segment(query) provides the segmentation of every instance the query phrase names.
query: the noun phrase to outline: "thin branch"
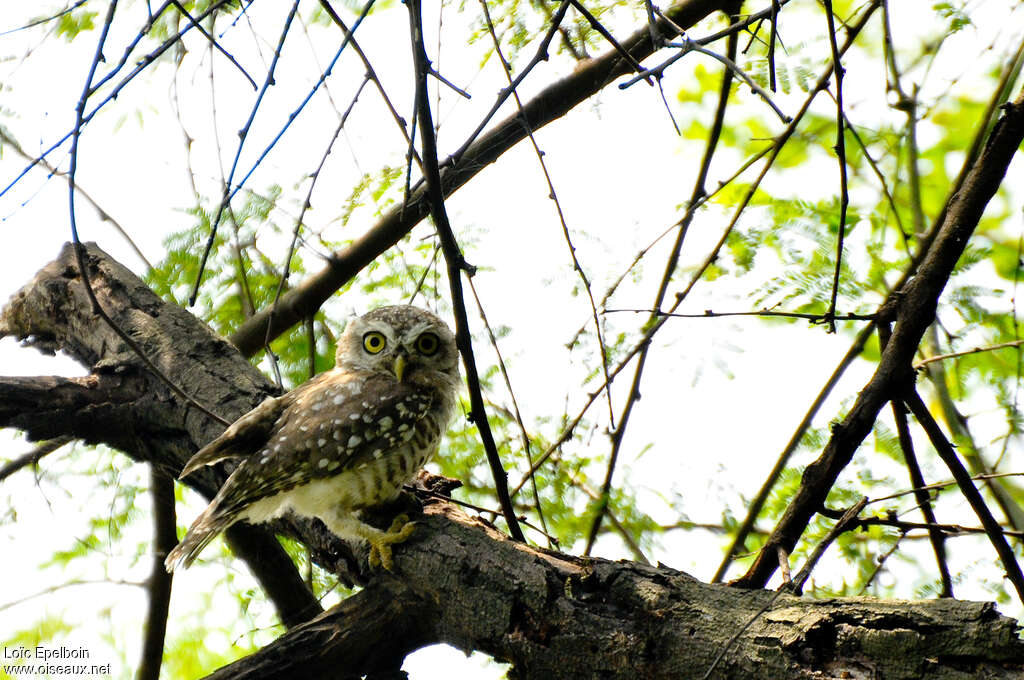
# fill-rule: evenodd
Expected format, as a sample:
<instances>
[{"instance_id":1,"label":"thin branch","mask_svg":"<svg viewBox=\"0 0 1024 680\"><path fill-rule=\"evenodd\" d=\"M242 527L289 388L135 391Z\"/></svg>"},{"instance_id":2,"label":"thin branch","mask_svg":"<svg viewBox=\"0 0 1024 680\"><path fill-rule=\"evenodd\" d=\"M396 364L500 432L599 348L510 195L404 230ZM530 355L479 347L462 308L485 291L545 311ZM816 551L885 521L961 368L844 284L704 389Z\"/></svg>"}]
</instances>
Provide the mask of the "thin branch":
<instances>
[{"instance_id":1,"label":"thin branch","mask_svg":"<svg viewBox=\"0 0 1024 680\"><path fill-rule=\"evenodd\" d=\"M646 565L650 565L649 559L647 559L635 538L619 520L614 512L606 509L605 513L611 524L633 556L634 561ZM584 482L575 479L571 482L593 501L600 501L601 497L599 493Z\"/></svg>"},{"instance_id":2,"label":"thin branch","mask_svg":"<svg viewBox=\"0 0 1024 680\"><path fill-rule=\"evenodd\" d=\"M791 583L787 584L791 590L797 594L802 594L802 590L812 571L827 549L838 536L854 525L857 517L869 501L867 497L863 497L847 510L826 535L815 547L803 566Z\"/></svg>"},{"instance_id":3,"label":"thin branch","mask_svg":"<svg viewBox=\"0 0 1024 680\"><path fill-rule=\"evenodd\" d=\"M916 489L915 499L927 523L936 524L937 520L933 511L929 495L923 488L926 484L915 453L905 409L901 403L892 400L891 404L899 442L908 471L912 487ZM953 597L953 583L948 566L943 535L937 531L929 531L929 538L934 552L942 586L941 597ZM891 328L888 322L878 324L878 333L880 346L883 350L891 338Z\"/></svg>"},{"instance_id":4,"label":"thin branch","mask_svg":"<svg viewBox=\"0 0 1024 680\"><path fill-rule=\"evenodd\" d=\"M985 534L989 531L984 527L973 527L956 524L949 524L905 521L890 517L868 517L855 520L857 527L881 526L894 528L906 532L914 530L924 530L930 535L937 532L944 537L950 537ZM1005 536L1017 538L1024 538L1024 531L1006 529L1001 527L999 532Z\"/></svg>"},{"instance_id":5,"label":"thin branch","mask_svg":"<svg viewBox=\"0 0 1024 680\"><path fill-rule=\"evenodd\" d=\"M273 301L270 306L269 317L272 318L291 273L291 266L306 211L311 207L311 197L318 180L335 143L346 123L349 116L358 100L363 89L369 80L367 75L359 86L348 107L340 119L322 155L318 165L310 177L310 183L299 214L295 222L293 233ZM264 343L266 348L270 353L270 324L268 324L267 336ZM312 314L306 318L313 319Z\"/></svg>"},{"instance_id":6,"label":"thin branch","mask_svg":"<svg viewBox=\"0 0 1024 680\"><path fill-rule=\"evenodd\" d=\"M74 580L50 586L33 593L8 602L0 603L0 611L6 610L37 598L52 594L60 591L66 588L73 587L91 585L114 585L129 586L145 588L147 584L142 582L108 579L83 579L79 580Z\"/></svg>"},{"instance_id":7,"label":"thin branch","mask_svg":"<svg viewBox=\"0 0 1024 680\"><path fill-rule=\"evenodd\" d=\"M768 157L759 175L745 193L718 242L695 272L686 288L681 292L676 294L675 304L669 309L670 313L676 309L714 261L743 212L763 179L776 160L782 148L795 131L796 127L808 110L817 93L826 88L831 72L831 65L819 79L815 87L809 94L801 108L782 133L775 139ZM877 5L867 7L857 24L851 27L841 51L846 51L867 22ZM664 323L666 319L662 318L650 327L637 347L639 352L645 352L650 338ZM695 201L691 201L690 206L694 205ZM592 531L591 536L597 535Z\"/></svg>"},{"instance_id":8,"label":"thin branch","mask_svg":"<svg viewBox=\"0 0 1024 680\"><path fill-rule=\"evenodd\" d=\"M788 591L780 589L773 593L770 599L741 626L721 647L710 665L702 676L702 680L709 680L712 676L713 672L728 651L745 632L764 614L769 611L778 599Z\"/></svg>"},{"instance_id":9,"label":"thin branch","mask_svg":"<svg viewBox=\"0 0 1024 680\"><path fill-rule=\"evenodd\" d=\"M735 21L725 28L709 36L694 40L689 38L687 45L705 46L728 36L740 33L747 30L752 26L760 23L771 15L773 8L768 8L755 13L746 15L744 19ZM659 79L663 75L667 68L687 55L692 49L682 49L657 66L646 70L641 74L634 77L625 83L619 85L620 89L628 87L644 78L640 76L651 75ZM791 0L779 0L779 7L786 5ZM659 48L665 45L663 38L656 44Z\"/></svg>"},{"instance_id":10,"label":"thin branch","mask_svg":"<svg viewBox=\"0 0 1024 680\"><path fill-rule=\"evenodd\" d=\"M970 477L953 448L915 390L909 388L902 398L927 434L933 446L956 480L959 488L981 522L1003 565L1007 577L1014 587L1021 602L1024 602L1024 576L1012 549L1006 541L1002 529L991 513L980 493L974 485Z\"/></svg>"},{"instance_id":11,"label":"thin branch","mask_svg":"<svg viewBox=\"0 0 1024 680\"><path fill-rule=\"evenodd\" d=\"M586 19L593 29L597 31L620 55L630 66L634 70L638 73L645 71L638 61L628 52L600 22L596 17L585 8L579 0L570 0L574 8ZM654 81L649 75L645 79L649 85L653 85ZM497 42L496 36L494 41Z\"/></svg>"},{"instance_id":12,"label":"thin branch","mask_svg":"<svg viewBox=\"0 0 1024 680\"><path fill-rule=\"evenodd\" d=\"M177 542L174 491L174 480L151 462L150 467L150 490L153 506L154 533L153 538L153 563L146 587L149 595L149 607L144 628L143 647L140 664L136 674L136 680L158 680L162 663L173 576L164 567L164 559Z\"/></svg>"},{"instance_id":13,"label":"thin branch","mask_svg":"<svg viewBox=\"0 0 1024 680\"><path fill-rule=\"evenodd\" d=\"M1024 339L983 346L977 346L971 349L948 353L930 356L914 363L914 369L919 370L933 363L978 353L993 351L1008 348L1015 348L1024 345Z\"/></svg>"},{"instance_id":14,"label":"thin branch","mask_svg":"<svg viewBox=\"0 0 1024 680\"><path fill-rule=\"evenodd\" d=\"M555 451L571 437L574 431L602 391L607 389L610 383L606 381L595 390L587 394L584 402L573 419L563 429L536 461L531 469L512 490L512 496L516 495L531 477L550 457ZM741 165L739 169L728 179L720 182L713 190L695 202L687 205L687 212L695 211L709 199L728 186L746 170L772 150L775 145L770 145L755 154ZM657 325L650 327L625 355L619 361L610 373L613 381L649 342L663 321L659 321ZM633 261L610 287L602 300L602 307L635 265L663 238L673 231L678 231L680 222L677 222L640 251ZM582 326L573 338L570 344L575 343L576 337L583 332Z\"/></svg>"},{"instance_id":15,"label":"thin branch","mask_svg":"<svg viewBox=\"0 0 1024 680\"><path fill-rule=\"evenodd\" d=\"M429 202L425 200L426 193L422 186L413 191L408 204L396 205L383 214L374 226L344 249L334 253L323 270L312 275L282 298L271 333L275 337L303 319L335 291L380 254L403 238L429 211ZM445 197L450 196L526 136L521 114L512 115L497 123L485 135L481 133L502 103L511 95L511 88L503 88L490 112L467 141L442 164L442 190ZM525 118L534 132L564 115L584 100L602 89L609 80L624 72L626 67L617 53L609 52L588 60L570 74L548 86L524 104ZM267 315L261 311L240 326L229 339L244 355L251 356L261 350L266 335ZM689 27L720 7L724 0L692 0L674 5L666 11L678 23ZM648 32L645 25L621 43L639 60L652 52ZM547 49L557 30L552 28L542 41L531 65L539 64L547 58ZM553 18L561 21L570 3L564 0ZM735 27L719 33L724 36L741 29ZM521 71L513 82L517 84L524 75Z\"/></svg>"},{"instance_id":16,"label":"thin branch","mask_svg":"<svg viewBox=\"0 0 1024 680\"><path fill-rule=\"evenodd\" d=\"M354 29L350 29L336 12L327 0L320 0L321 7L325 10L332 20L343 32L345 36L351 40L352 48L363 63L368 78L372 81L396 124L400 130L407 144L412 145L407 123L394 107L372 65L353 33ZM418 165L422 165L419 157L413 148L413 159Z\"/></svg>"},{"instance_id":17,"label":"thin branch","mask_svg":"<svg viewBox=\"0 0 1024 680\"><path fill-rule=\"evenodd\" d=\"M776 92L776 79L775 56L776 43L778 38L778 16L781 8L778 0L771 0L771 13L769 18L770 24L770 34L767 52L767 59L769 74L769 88L773 93Z\"/></svg>"},{"instance_id":18,"label":"thin branch","mask_svg":"<svg viewBox=\"0 0 1024 680\"><path fill-rule=\"evenodd\" d=\"M110 102L115 100L123 89L141 72L160 57L164 52L178 42L184 34L193 28L191 24L175 35L169 38L151 52L137 62L136 67L126 76L87 114L82 117L81 123L52 144L31 162L13 179L0 191L0 198L14 187L18 182L51 153L73 137L80 134L81 129L91 121L99 111ZM218 0L197 17L198 22L230 2L232 0ZM125 53L125 61L133 46L129 46ZM109 73L101 82L110 77ZM143 36L140 32L139 40Z\"/></svg>"},{"instance_id":19,"label":"thin branch","mask_svg":"<svg viewBox=\"0 0 1024 680\"><path fill-rule=\"evenodd\" d=\"M590 280L577 257L564 214L542 152L523 111L522 103L517 90L513 88L512 93L543 174L549 191L549 197L553 202L574 269L577 273L584 287L589 302L605 379L610 384L608 354ZM514 86L509 65L501 51L500 44L494 29L485 0L481 0L485 18L497 54L510 88ZM610 427L615 428L614 414L610 393L606 392ZM623 50L618 44L614 43L618 49Z\"/></svg>"},{"instance_id":20,"label":"thin branch","mask_svg":"<svg viewBox=\"0 0 1024 680\"><path fill-rule=\"evenodd\" d=\"M63 10L49 16L33 20L26 24L0 32L0 37L24 30L50 22L70 13L87 2L89 0L77 0L74 4L69 6Z\"/></svg>"},{"instance_id":21,"label":"thin branch","mask_svg":"<svg viewBox=\"0 0 1024 680\"><path fill-rule=\"evenodd\" d=\"M662 13L658 8L654 6L654 11L674 29L682 41L677 43L667 42L664 46L680 48L680 57L690 52L697 52L717 60L746 83L753 91L765 101L782 122L788 123L792 120L773 101L770 94L762 88L744 71L735 63L734 59L717 53L702 46L701 42L693 40L686 36L685 31ZM626 82L619 85L619 89L626 89L640 80L649 80L652 75L660 80L664 70L660 68L642 70L634 77Z\"/></svg>"},{"instance_id":22,"label":"thin branch","mask_svg":"<svg viewBox=\"0 0 1024 680\"><path fill-rule=\"evenodd\" d=\"M76 185L76 189L81 196L96 212L99 219L108 222L124 239L128 245L145 266L147 270L152 269L152 265L122 225L97 203L94 198L79 185ZM0 128L0 141L10 146L17 155L28 161L34 160L21 146L18 141L9 135L6 130ZM57 168L44 159L35 161L47 170L49 174L57 176L67 180L67 174Z\"/></svg>"},{"instance_id":23,"label":"thin branch","mask_svg":"<svg viewBox=\"0 0 1024 680\"><path fill-rule=\"evenodd\" d=\"M89 94L95 94L101 87L114 78L128 62L129 58L143 38L149 34L155 22L167 9L174 7L189 21L186 29L178 33L171 44L176 43L187 30L194 28L202 34L210 44L211 50L215 49L220 52L236 67L255 89L257 85L241 65L227 52L220 46L212 35L203 28L200 21L213 13L208 10L197 18L191 16L177 0L167 0L156 11L149 14L146 23L124 50L120 59L111 69L94 84ZM144 67L151 63L147 58L136 61L136 67L128 77L129 79L139 72L140 67ZM166 42L158 49L163 50L167 46Z\"/></svg>"},{"instance_id":24,"label":"thin branch","mask_svg":"<svg viewBox=\"0 0 1024 680\"><path fill-rule=\"evenodd\" d=\"M895 499L908 495L915 494L918 490L930 491L943 490L957 484L957 480L947 480L922 486L900 491L889 495L873 499L869 502L872 504ZM1006 472L1002 473L993 473L973 475L970 477L974 481L983 481L1002 478L1013 477L1024 477L1024 472Z\"/></svg>"},{"instance_id":25,"label":"thin branch","mask_svg":"<svg viewBox=\"0 0 1024 680\"><path fill-rule=\"evenodd\" d=\"M836 123L836 143L834 147L839 165L840 179L840 201L839 222L837 228L836 257L831 296L827 314L830 332L835 332L835 322L831 320L835 313L842 266L842 259L849 199L844 127L843 88L843 77L845 70L841 62L839 48L837 42L832 4L831 0L823 0L828 27L828 32L831 50L835 83Z\"/></svg>"},{"instance_id":26,"label":"thin branch","mask_svg":"<svg viewBox=\"0 0 1024 680\"><path fill-rule=\"evenodd\" d=\"M909 241L900 213L896 205L892 192L884 175L880 169L877 162L870 153L866 144L858 132L856 127L844 112L845 125L860 148L865 159L878 180L881 189L897 227L901 241L908 255L912 257Z\"/></svg>"},{"instance_id":27,"label":"thin branch","mask_svg":"<svg viewBox=\"0 0 1024 680\"><path fill-rule=\"evenodd\" d=\"M671 233L678 230L678 222L661 232L638 252L630 263L622 270L603 295L599 307L606 311L619 311L604 309L614 293L625 279L635 268L644 257L663 239ZM743 162L731 176L718 182L715 188L699 199L695 208L699 208L721 191L730 185L757 161L764 157L771 151L772 145L768 145ZM585 331L586 324L583 324L576 332L568 344L573 346L580 335Z\"/></svg>"},{"instance_id":28,"label":"thin branch","mask_svg":"<svg viewBox=\"0 0 1024 680\"><path fill-rule=\"evenodd\" d=\"M226 51L216 40L186 9L178 0L168 0L163 7L160 8L158 15L168 6L173 6L187 19L189 23L209 41L211 49L215 49L223 55L246 79L255 90L258 86L254 80L229 52ZM151 26L155 17L151 17L144 32L147 32ZM102 80L97 86L102 85Z\"/></svg>"},{"instance_id":29,"label":"thin branch","mask_svg":"<svg viewBox=\"0 0 1024 680\"><path fill-rule=\"evenodd\" d=\"M907 533L902 531L887 551L877 558L875 566L872 572L865 580L857 595L862 595L866 592L882 569L887 561L898 549L903 539L907 537Z\"/></svg>"},{"instance_id":30,"label":"thin branch","mask_svg":"<svg viewBox=\"0 0 1024 680\"><path fill-rule=\"evenodd\" d=\"M971 432L968 420L958 409L949 388L949 381L944 362L935 362L927 366L925 372L934 389L939 408L955 442L964 456L970 471L973 475L989 473L995 469L986 464ZM1005 486L1001 482L987 481L986 485L1010 526L1016 529L1024 529L1024 510L1018 501L1019 491ZM925 345L933 354L939 346L938 329L934 324L930 329L928 340Z\"/></svg>"},{"instance_id":31,"label":"thin branch","mask_svg":"<svg viewBox=\"0 0 1024 680\"><path fill-rule=\"evenodd\" d=\"M860 330L855 339L811 404L780 453L772 469L766 477L754 498L748 503L747 512L713 577L711 583L722 582L733 559L745 544L748 536L752 533L755 522L791 457L796 450L815 417L845 372L862 352L874 329L873 323Z\"/></svg>"},{"instance_id":32,"label":"thin branch","mask_svg":"<svg viewBox=\"0 0 1024 680\"><path fill-rule=\"evenodd\" d=\"M913 487L915 500L927 524L931 526L938 525L929 495L924 489L925 485L924 478L915 454L905 410L901 404L893 401L891 405L896 426L899 442ZM944 538L939 530L929 528L928 535L936 560L942 586L940 597L953 597L953 583L947 561Z\"/></svg>"},{"instance_id":33,"label":"thin branch","mask_svg":"<svg viewBox=\"0 0 1024 680\"><path fill-rule=\"evenodd\" d=\"M620 309L605 309L603 313L621 313L625 312L650 314L658 317L675 318L688 318L692 319L701 318L733 317L740 316L773 317L805 319L815 323L824 323L830 319L846 321L871 321L875 320L875 315L857 314L853 313L836 315L827 313L819 314L778 311L766 308L754 311L726 312L718 312L708 309L701 313L689 313L667 312L648 309L622 308Z\"/></svg>"},{"instance_id":34,"label":"thin branch","mask_svg":"<svg viewBox=\"0 0 1024 680\"><path fill-rule=\"evenodd\" d=\"M453 91L468 100L472 99L471 95L466 91L460 88L444 77L438 71L431 67L428 69L428 74L433 77Z\"/></svg>"},{"instance_id":35,"label":"thin branch","mask_svg":"<svg viewBox=\"0 0 1024 680\"><path fill-rule=\"evenodd\" d=\"M425 494L438 500L472 510L482 515L493 517L502 516L501 509L488 508L455 498L448 494L425 488L421 486L404 485L402 489L417 494ZM530 523L524 515L519 515L518 519L519 523L526 527L543 535L550 545L557 550L559 543L557 537L547 533L541 528Z\"/></svg>"},{"instance_id":36,"label":"thin branch","mask_svg":"<svg viewBox=\"0 0 1024 680\"><path fill-rule=\"evenodd\" d=\"M13 459L0 467L0 482L26 466L37 466L42 458L56 451L73 440L73 436L63 435L38 444L35 448Z\"/></svg>"},{"instance_id":37,"label":"thin branch","mask_svg":"<svg viewBox=\"0 0 1024 680\"><path fill-rule=\"evenodd\" d=\"M461 280L462 272L472 273L472 269L465 261L454 235L446 213L427 87L428 61L423 41L422 16L419 0L407 0L410 23L410 33L416 77L416 101L426 186L430 202L430 211L435 223L446 262L456 324L456 343L462 355L470 396L471 410L470 417L477 427L489 462L502 512L512 537L519 541L525 541L508 492L507 476L502 466L490 428L478 376L473 350Z\"/></svg>"},{"instance_id":38,"label":"thin branch","mask_svg":"<svg viewBox=\"0 0 1024 680\"><path fill-rule=\"evenodd\" d=\"M254 161L251 167L232 189L231 185L237 166L244 141L244 133L247 133L266 88L266 83L260 94L243 131L228 180L225 184L224 193L212 226L211 232L189 300L189 305L193 304L197 294L206 260L212 247L220 219L225 209L230 210L230 201L240 191L298 118L300 114L324 84L344 51L350 43L355 31L368 14L376 0L368 0L351 31L347 33L328 65L300 103L289 115L283 125ZM270 84L273 84L273 71L275 67L288 30L287 24L276 49L273 62L268 76ZM290 24L299 0L297 0L286 22Z\"/></svg>"},{"instance_id":39,"label":"thin branch","mask_svg":"<svg viewBox=\"0 0 1024 680\"><path fill-rule=\"evenodd\" d=\"M488 113L484 115L479 124L458 149L451 155L446 163L458 163L476 141L493 117L509 97L516 93L519 85L535 67L549 58L548 51L551 42L571 4L571 0L563 0L549 21L548 31L541 40L533 57L520 71L510 85L499 92Z\"/></svg>"}]
</instances>

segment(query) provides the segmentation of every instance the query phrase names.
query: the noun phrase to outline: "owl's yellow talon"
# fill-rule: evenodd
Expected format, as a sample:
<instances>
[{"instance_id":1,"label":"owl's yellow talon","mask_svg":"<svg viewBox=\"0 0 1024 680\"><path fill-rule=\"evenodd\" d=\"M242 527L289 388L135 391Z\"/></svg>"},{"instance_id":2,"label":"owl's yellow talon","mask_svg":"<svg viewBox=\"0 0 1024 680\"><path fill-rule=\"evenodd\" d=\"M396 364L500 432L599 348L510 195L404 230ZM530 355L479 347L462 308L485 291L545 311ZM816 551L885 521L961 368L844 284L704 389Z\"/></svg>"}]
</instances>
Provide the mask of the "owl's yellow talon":
<instances>
[{"instance_id":1,"label":"owl's yellow talon","mask_svg":"<svg viewBox=\"0 0 1024 680\"><path fill-rule=\"evenodd\" d=\"M409 521L408 515L402 514L394 518L390 527L386 532L382 532L377 536L367 538L370 544L369 561L371 568L376 568L381 566L388 571L393 571L392 551L391 546L405 541L411 536L415 529L415 523Z\"/></svg>"}]
</instances>

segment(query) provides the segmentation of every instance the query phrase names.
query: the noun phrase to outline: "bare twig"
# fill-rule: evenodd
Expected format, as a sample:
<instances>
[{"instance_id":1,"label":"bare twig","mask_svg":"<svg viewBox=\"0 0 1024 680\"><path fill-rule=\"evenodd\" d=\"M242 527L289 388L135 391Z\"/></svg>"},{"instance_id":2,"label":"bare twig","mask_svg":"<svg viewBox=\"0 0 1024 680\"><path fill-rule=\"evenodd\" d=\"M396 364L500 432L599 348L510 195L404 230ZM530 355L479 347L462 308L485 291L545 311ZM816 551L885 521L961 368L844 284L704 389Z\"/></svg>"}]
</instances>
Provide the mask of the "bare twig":
<instances>
[{"instance_id":1,"label":"bare twig","mask_svg":"<svg viewBox=\"0 0 1024 680\"><path fill-rule=\"evenodd\" d=\"M875 315L868 315L851 313L838 315L825 313L820 314L778 311L771 309L764 309L753 311L727 312L718 312L708 309L700 313L683 313L644 309L605 309L603 313L620 313L624 312L652 314L659 317L676 318L692 318L690 319L745 316L794 318L808 320L814 323L824 323L830 319L848 321L874 321Z\"/></svg>"},{"instance_id":2,"label":"bare twig","mask_svg":"<svg viewBox=\"0 0 1024 680\"><path fill-rule=\"evenodd\" d=\"M845 147L843 96L843 76L845 70L841 63L839 47L836 39L834 18L831 0L823 0L827 20L830 45L832 53L833 71L835 82L836 122L836 143L834 147L839 165L840 187L839 221L837 228L836 257L831 296L827 314L830 333L835 331L834 318L840 280L847 213L849 201L847 167Z\"/></svg>"},{"instance_id":3,"label":"bare twig","mask_svg":"<svg viewBox=\"0 0 1024 680\"><path fill-rule=\"evenodd\" d=\"M407 144L412 145L406 120L398 113L386 92L374 68L356 38L353 32L336 12L327 0L320 0L321 7L325 10L332 20L343 32L346 38L350 39L353 49L362 62L366 71L366 75L373 83L381 97ZM413 160L421 166L420 158L413 147Z\"/></svg>"},{"instance_id":4,"label":"bare twig","mask_svg":"<svg viewBox=\"0 0 1024 680\"><path fill-rule=\"evenodd\" d=\"M312 275L284 296L271 333L275 337L303 319L325 299L381 253L402 239L430 210L425 191L421 185L413 193L408 204L392 206L368 231L345 248L334 253L323 270ZM526 137L522 115L514 114L496 123L485 133L481 133L497 110L511 94L511 88L503 88L490 112L467 141L443 163L442 188L444 196L450 196L514 145ZM609 79L625 72L626 66L617 53L612 52L600 55L582 64L575 71L547 87L524 104L524 113L531 128L535 131L564 115L588 97L602 89ZM262 349L266 335L267 317L263 310L241 325L229 339L244 355L251 356ZM679 23L689 27L720 6L722 0L695 0L673 4L666 12ZM621 42L638 59L650 55L652 48L646 25ZM557 29L551 28L539 46L532 65L542 63ZM560 22L570 4L564 0L553 17ZM718 33L722 37L743 29L739 24ZM515 82L519 82L525 73L519 72Z\"/></svg>"},{"instance_id":5,"label":"bare twig","mask_svg":"<svg viewBox=\"0 0 1024 680\"><path fill-rule=\"evenodd\" d=\"M0 482L1 482L22 468L29 466L36 466L42 458L56 451L74 439L70 436L61 436L44 442L40 442L36 447L24 454L13 459L0 467Z\"/></svg>"},{"instance_id":6,"label":"bare twig","mask_svg":"<svg viewBox=\"0 0 1024 680\"><path fill-rule=\"evenodd\" d=\"M52 15L45 17L36 19L23 25L0 32L0 37L24 30L50 22L70 13L87 2L89 0L77 0L75 3Z\"/></svg>"},{"instance_id":7,"label":"bare twig","mask_svg":"<svg viewBox=\"0 0 1024 680\"><path fill-rule=\"evenodd\" d=\"M781 8L778 0L771 0L771 13L769 18L770 24L770 34L767 52L767 59L769 74L769 88L772 92L776 92L775 48L778 37L778 16Z\"/></svg>"},{"instance_id":8,"label":"bare twig","mask_svg":"<svg viewBox=\"0 0 1024 680\"><path fill-rule=\"evenodd\" d=\"M162 662L173 575L164 568L164 559L177 542L174 493L174 481L151 462L150 467L150 493L152 498L154 527L153 544L153 564L147 584L149 599L148 611L143 632L143 649L140 663L136 675L136 680L158 680Z\"/></svg>"},{"instance_id":9,"label":"bare twig","mask_svg":"<svg viewBox=\"0 0 1024 680\"><path fill-rule=\"evenodd\" d=\"M130 586L142 588L146 587L146 582L131 581L108 579L79 579L65 582L46 587L36 592L18 598L12 601L0 603L0 611L6 610L37 598L45 596L72 587L92 585L102 585L106 586L113 585Z\"/></svg>"},{"instance_id":10,"label":"bare twig","mask_svg":"<svg viewBox=\"0 0 1024 680\"><path fill-rule=\"evenodd\" d=\"M108 222L121 236L147 269L151 269L152 265L122 225L97 203L95 199L79 185L76 185L76 189L80 195L96 212L100 220ZM12 137L4 130L0 128L0 141L8 145L18 156L30 161L34 160L21 146L17 140ZM67 174L55 167L44 158L35 162L47 170L50 174L67 179Z\"/></svg>"},{"instance_id":11,"label":"bare twig","mask_svg":"<svg viewBox=\"0 0 1024 680\"><path fill-rule=\"evenodd\" d=\"M803 566L789 586L794 593L801 594L804 586L809 578L812 571L826 550L837 537L855 524L855 520L868 502L868 497L862 497L859 501L847 510L826 535L815 547Z\"/></svg>"},{"instance_id":12,"label":"bare twig","mask_svg":"<svg viewBox=\"0 0 1024 680\"><path fill-rule=\"evenodd\" d=\"M914 497L928 526L938 525L928 492L924 491L925 484L922 472L916 458L905 412L901 404L894 401L891 405L900 444L911 482L915 490ZM953 597L953 585L947 561L944 538L941 532L930 528L928 534L935 556L942 586L941 597Z\"/></svg>"},{"instance_id":13,"label":"bare twig","mask_svg":"<svg viewBox=\"0 0 1024 680\"><path fill-rule=\"evenodd\" d=\"M593 29L597 31L622 57L636 72L640 73L644 71L643 67L636 60L612 35L600 22L594 15L587 10L579 0L570 0L574 8L586 19ZM649 85L653 85L654 81L649 75L645 78Z\"/></svg>"},{"instance_id":14,"label":"bare twig","mask_svg":"<svg viewBox=\"0 0 1024 680\"><path fill-rule=\"evenodd\" d=\"M1000 350L1000 349L1020 347L1024 343L1024 339L983 346L977 346L972 349L930 356L918 361L914 363L914 369L919 370L933 363L978 353Z\"/></svg>"},{"instance_id":15,"label":"bare twig","mask_svg":"<svg viewBox=\"0 0 1024 680\"><path fill-rule=\"evenodd\" d=\"M855 520L858 527L880 526L898 529L903 533L915 530L923 530L929 534L936 532L946 537L986 534L988 530L984 527L974 527L957 524L950 524L906 521L888 517L868 517ZM1017 538L1024 538L1024 531L1001 528L999 532L1006 536Z\"/></svg>"},{"instance_id":16,"label":"bare twig","mask_svg":"<svg viewBox=\"0 0 1024 680\"><path fill-rule=\"evenodd\" d=\"M952 446L949 442L915 390L908 389L903 399L928 436L940 457L950 470L961 491L979 518L1003 565L1007 577L1014 587L1020 600L1024 603L1024 576L1011 547L1006 540L1001 527L992 515L980 493L975 486Z\"/></svg>"},{"instance_id":17,"label":"bare twig","mask_svg":"<svg viewBox=\"0 0 1024 680\"><path fill-rule=\"evenodd\" d=\"M658 8L654 6L654 11L675 30L682 41L678 43L665 42L666 46L679 48L681 56L693 51L710 57L720 62L741 79L759 96L764 100L778 117L785 123L789 123L792 119L780 110L772 99L770 94L761 87L735 63L734 59L717 53L702 46L701 42L690 39L680 27L662 13ZM628 88L640 80L649 80L652 76L660 80L664 69L656 68L647 70L641 70L638 75L620 85L620 89Z\"/></svg>"},{"instance_id":18,"label":"bare twig","mask_svg":"<svg viewBox=\"0 0 1024 680\"><path fill-rule=\"evenodd\" d=\"M927 524L936 524L937 520L932 507L929 495L923 488L926 484L916 456L905 409L901 403L894 400L891 404L899 442L913 488L917 489L914 495ZM952 580L948 566L943 535L937 531L929 531L929 538L934 552L942 586L941 597L953 597ZM891 328L889 323L878 323L880 347L884 348L891 338Z\"/></svg>"},{"instance_id":19,"label":"bare twig","mask_svg":"<svg viewBox=\"0 0 1024 680\"><path fill-rule=\"evenodd\" d=\"M919 490L930 491L942 490L957 484L957 480L947 480L926 485L897 492L889 495L873 499L869 503L876 503L903 497L904 496L914 494ZM1006 472L1002 473L995 473L972 475L971 479L975 481L982 481L1001 478L1014 477L1024 477L1024 472Z\"/></svg>"},{"instance_id":20,"label":"bare twig","mask_svg":"<svg viewBox=\"0 0 1024 680\"><path fill-rule=\"evenodd\" d=\"M859 591L859 595L863 595L871 585L888 559L897 551L902 541L907 535L905 531L902 531L887 551L878 557L876 561L875 567L869 576L865 580Z\"/></svg>"}]
</instances>

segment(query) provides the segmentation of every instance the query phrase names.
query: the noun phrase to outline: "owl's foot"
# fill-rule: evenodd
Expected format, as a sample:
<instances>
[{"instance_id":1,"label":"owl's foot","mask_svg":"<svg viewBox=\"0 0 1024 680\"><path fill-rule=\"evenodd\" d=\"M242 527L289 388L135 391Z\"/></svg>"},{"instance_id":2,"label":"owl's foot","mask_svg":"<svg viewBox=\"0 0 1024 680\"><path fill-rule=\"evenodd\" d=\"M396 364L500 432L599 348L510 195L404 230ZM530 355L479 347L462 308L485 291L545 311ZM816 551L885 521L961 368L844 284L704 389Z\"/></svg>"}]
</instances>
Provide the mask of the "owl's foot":
<instances>
[{"instance_id":1,"label":"owl's foot","mask_svg":"<svg viewBox=\"0 0 1024 680\"><path fill-rule=\"evenodd\" d=\"M407 515L401 514L394 519L389 529L385 532L377 532L373 535L366 537L370 545L369 562L372 569L381 566L390 572L393 567L392 552L391 545L406 541L415 530L415 522L410 522Z\"/></svg>"}]
</instances>

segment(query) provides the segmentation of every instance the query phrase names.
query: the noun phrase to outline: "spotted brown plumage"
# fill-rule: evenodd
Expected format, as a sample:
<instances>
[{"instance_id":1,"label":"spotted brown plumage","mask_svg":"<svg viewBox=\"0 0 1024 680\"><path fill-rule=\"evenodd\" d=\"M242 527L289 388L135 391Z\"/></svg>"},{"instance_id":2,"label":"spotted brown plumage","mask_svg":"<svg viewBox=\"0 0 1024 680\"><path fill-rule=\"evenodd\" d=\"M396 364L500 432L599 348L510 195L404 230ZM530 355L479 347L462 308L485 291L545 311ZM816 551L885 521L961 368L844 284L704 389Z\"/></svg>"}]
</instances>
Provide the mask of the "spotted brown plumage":
<instances>
[{"instance_id":1,"label":"spotted brown plumage","mask_svg":"<svg viewBox=\"0 0 1024 680\"><path fill-rule=\"evenodd\" d=\"M168 571L180 565L187 567L214 537L237 521L264 522L289 512L321 519L332 532L346 540L367 540L370 544L370 562L391 569L391 544L407 539L413 526L396 524L385 533L360 521L358 511L391 500L433 454L452 416L458 384L457 352L451 330L435 315L411 306L382 307L351 321L339 341L335 367L280 397L267 399L227 428L223 434L198 452L182 470L182 477L206 465L234 457L242 460L166 561Z\"/></svg>"}]
</instances>

